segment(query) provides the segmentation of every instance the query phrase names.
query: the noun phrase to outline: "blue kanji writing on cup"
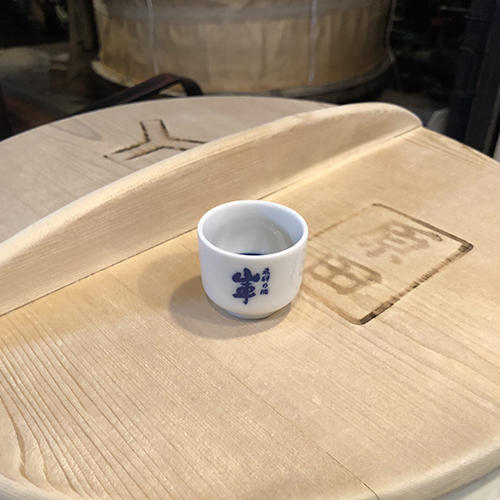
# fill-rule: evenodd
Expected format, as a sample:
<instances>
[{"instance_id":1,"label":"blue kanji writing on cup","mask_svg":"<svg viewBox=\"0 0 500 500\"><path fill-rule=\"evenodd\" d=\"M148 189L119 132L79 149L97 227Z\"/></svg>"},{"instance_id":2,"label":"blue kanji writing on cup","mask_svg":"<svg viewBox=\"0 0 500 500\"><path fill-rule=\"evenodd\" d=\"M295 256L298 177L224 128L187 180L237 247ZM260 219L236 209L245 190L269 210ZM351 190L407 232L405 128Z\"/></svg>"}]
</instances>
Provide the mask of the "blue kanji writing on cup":
<instances>
[{"instance_id":1,"label":"blue kanji writing on cup","mask_svg":"<svg viewBox=\"0 0 500 500\"><path fill-rule=\"evenodd\" d=\"M241 284L233 295L233 297L238 298L242 298L244 304L248 304L248 300L256 295L255 292L255 287L251 284L259 281L260 277L259 273L253 274L246 266L243 270L243 273L239 272L232 274L232 280L237 283Z\"/></svg>"},{"instance_id":2,"label":"blue kanji writing on cup","mask_svg":"<svg viewBox=\"0 0 500 500\"><path fill-rule=\"evenodd\" d=\"M270 271L268 267L266 267L262 273L262 277L261 280L263 284L262 285L260 292L261 295L266 295L269 293L269 289Z\"/></svg>"}]
</instances>

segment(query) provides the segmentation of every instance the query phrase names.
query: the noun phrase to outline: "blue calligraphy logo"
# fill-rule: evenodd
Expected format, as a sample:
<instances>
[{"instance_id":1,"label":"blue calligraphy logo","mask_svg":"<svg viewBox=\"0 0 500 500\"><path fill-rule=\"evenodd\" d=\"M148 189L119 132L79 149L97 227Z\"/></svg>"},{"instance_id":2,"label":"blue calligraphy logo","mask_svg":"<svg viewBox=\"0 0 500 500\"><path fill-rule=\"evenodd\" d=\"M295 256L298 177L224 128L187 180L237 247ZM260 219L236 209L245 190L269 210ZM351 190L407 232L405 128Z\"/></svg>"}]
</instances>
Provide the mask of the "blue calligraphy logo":
<instances>
[{"instance_id":1,"label":"blue calligraphy logo","mask_svg":"<svg viewBox=\"0 0 500 500\"><path fill-rule=\"evenodd\" d=\"M248 300L256 295L255 292L255 286L252 285L253 282L258 282L260 278L259 272L253 275L249 268L244 268L243 273L239 272L232 274L232 280L237 283L241 284L233 295L233 297L238 298L242 298L244 304L248 304Z\"/></svg>"},{"instance_id":2,"label":"blue calligraphy logo","mask_svg":"<svg viewBox=\"0 0 500 500\"><path fill-rule=\"evenodd\" d=\"M236 283L240 284L233 295L233 297L243 299L243 304L248 304L249 299L256 295L256 287L252 284L261 281L260 295L268 295L269 291L270 271L268 267L263 270L261 274L257 273L253 274L251 270L245 267L242 272L237 272L232 275L232 280Z\"/></svg>"}]
</instances>

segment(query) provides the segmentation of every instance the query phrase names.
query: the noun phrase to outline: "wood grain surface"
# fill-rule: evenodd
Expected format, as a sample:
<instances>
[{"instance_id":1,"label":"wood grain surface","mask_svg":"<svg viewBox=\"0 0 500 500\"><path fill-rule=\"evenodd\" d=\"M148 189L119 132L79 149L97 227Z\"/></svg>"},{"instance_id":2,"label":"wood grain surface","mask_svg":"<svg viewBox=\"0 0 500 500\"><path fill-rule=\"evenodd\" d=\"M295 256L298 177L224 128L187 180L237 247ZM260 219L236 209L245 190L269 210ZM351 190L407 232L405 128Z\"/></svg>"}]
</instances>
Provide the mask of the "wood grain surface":
<instances>
[{"instance_id":1,"label":"wood grain surface","mask_svg":"<svg viewBox=\"0 0 500 500\"><path fill-rule=\"evenodd\" d=\"M421 125L419 120L407 111L389 104L373 103L334 107L293 115L204 145L140 170L83 197L29 227L0 245L0 315L28 302L194 228L201 214L216 204L235 199L260 198L325 168L326 163L333 165L345 156L352 156L375 147Z\"/></svg>"},{"instance_id":2,"label":"wood grain surface","mask_svg":"<svg viewBox=\"0 0 500 500\"><path fill-rule=\"evenodd\" d=\"M0 185L0 242L45 216L80 197L138 170L197 145L296 113L330 107L326 104L304 100L246 97L193 97L187 98L157 100L115 107L62 120L13 137L1 142L0 170L3 176Z\"/></svg>"},{"instance_id":3,"label":"wood grain surface","mask_svg":"<svg viewBox=\"0 0 500 500\"><path fill-rule=\"evenodd\" d=\"M470 482L500 465L500 269L495 265L500 248L498 199L500 171L496 162L462 145L419 127L363 152L345 156L265 198L297 209L307 220L311 233L303 288L291 306L259 322L238 320L215 308L204 295L200 281L195 232L190 231L0 317L0 474L0 492L12 497L157 498L339 498L419 499L432 498ZM371 307L374 314L363 325L351 320Z\"/></svg>"}]
</instances>

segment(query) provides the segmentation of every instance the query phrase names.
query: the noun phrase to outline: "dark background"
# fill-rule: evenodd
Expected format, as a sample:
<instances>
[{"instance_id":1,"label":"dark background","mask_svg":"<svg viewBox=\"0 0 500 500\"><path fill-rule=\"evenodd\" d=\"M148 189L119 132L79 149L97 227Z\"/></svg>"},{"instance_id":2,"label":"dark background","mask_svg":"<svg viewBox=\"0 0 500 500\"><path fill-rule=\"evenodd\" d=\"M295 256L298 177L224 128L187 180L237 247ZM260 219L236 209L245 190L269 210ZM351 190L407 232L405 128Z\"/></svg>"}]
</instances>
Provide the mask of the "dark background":
<instances>
[{"instance_id":1,"label":"dark background","mask_svg":"<svg viewBox=\"0 0 500 500\"><path fill-rule=\"evenodd\" d=\"M420 116L424 124L493 156L499 132L498 110L499 106L500 0L396 0L389 37L395 60L394 65L375 86L354 93L354 100L376 100L392 102L406 107ZM0 105L0 134L7 135L20 132L82 110L117 92L121 88L98 77L90 68L90 61L97 57L98 43L95 34L92 40L70 39L71 4L65 0L3 0L2 15L0 19L0 84L3 90L4 106ZM347 94L343 97L318 95L318 99L336 102L350 102Z\"/></svg>"}]
</instances>

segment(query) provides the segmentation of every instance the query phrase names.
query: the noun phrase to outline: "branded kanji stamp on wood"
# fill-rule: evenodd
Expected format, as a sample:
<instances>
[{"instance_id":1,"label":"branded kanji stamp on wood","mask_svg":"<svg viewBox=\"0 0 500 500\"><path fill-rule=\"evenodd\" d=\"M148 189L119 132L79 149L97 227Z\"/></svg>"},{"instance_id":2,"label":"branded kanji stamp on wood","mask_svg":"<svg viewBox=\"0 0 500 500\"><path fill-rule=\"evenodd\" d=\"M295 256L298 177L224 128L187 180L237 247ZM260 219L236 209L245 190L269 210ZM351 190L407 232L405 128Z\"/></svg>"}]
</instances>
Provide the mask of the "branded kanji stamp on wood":
<instances>
[{"instance_id":1,"label":"branded kanji stamp on wood","mask_svg":"<svg viewBox=\"0 0 500 500\"><path fill-rule=\"evenodd\" d=\"M2 180L0 193L0 496L20 498L432 498L468 484L500 466L500 268L496 265L500 251L498 198L500 171L496 162L458 143L427 130L407 111L381 103L330 107L304 101L249 98L198 98L129 105L57 122L0 143ZM264 199L295 208L307 221L310 234L301 290L290 306L264 319L250 322L232 317L210 303L201 287L195 226L202 213L217 204L244 198ZM264 269L241 266L229 278L236 301L255 300L250 294L272 289L275 276ZM157 146L151 148L143 127ZM285 116L280 120L243 130Z\"/></svg>"}]
</instances>

